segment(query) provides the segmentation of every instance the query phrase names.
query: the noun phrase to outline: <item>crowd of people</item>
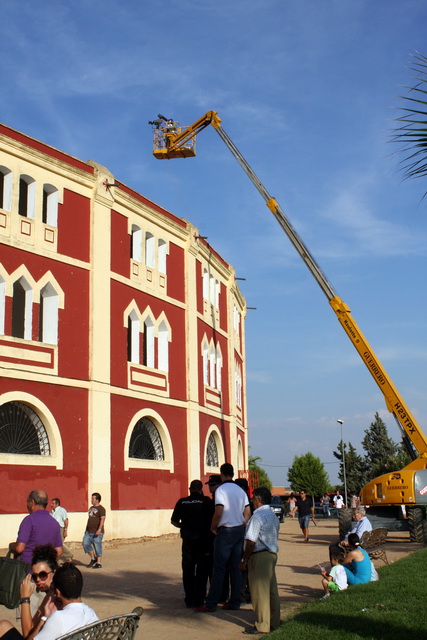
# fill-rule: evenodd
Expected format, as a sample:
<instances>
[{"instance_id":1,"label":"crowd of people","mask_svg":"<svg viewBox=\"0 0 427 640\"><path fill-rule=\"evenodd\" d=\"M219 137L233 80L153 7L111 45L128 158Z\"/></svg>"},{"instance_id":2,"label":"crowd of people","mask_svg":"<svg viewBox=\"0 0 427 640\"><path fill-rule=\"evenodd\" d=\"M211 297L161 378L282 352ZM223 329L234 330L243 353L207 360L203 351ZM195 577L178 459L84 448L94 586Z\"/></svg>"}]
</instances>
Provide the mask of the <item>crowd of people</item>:
<instances>
[{"instance_id":1,"label":"crowd of people","mask_svg":"<svg viewBox=\"0 0 427 640\"><path fill-rule=\"evenodd\" d=\"M251 602L256 616L255 625L243 632L247 634L264 634L280 626L280 605L275 572L278 550L279 519L270 508L271 492L265 487L255 488L250 499L247 480L233 479L233 467L227 463L221 466L220 475L211 475L207 483L212 497L204 496L202 482L196 479L190 483L190 494L177 502L170 522L180 529L182 541L182 572L186 606L200 613L214 613L221 602L223 609L237 610L243 602ZM355 496L350 492L349 501L353 510L353 527L344 539L330 545L331 570L322 569L323 599L351 585L377 579L377 574L367 553L360 545L362 534L371 529L371 524ZM290 518L298 518L304 542L309 542L309 522L316 524L314 503L303 489L296 497L293 493L288 499ZM344 508L344 499L338 490L332 499L325 493L321 500L323 516L328 519L332 505L337 509Z\"/></svg>"},{"instance_id":2,"label":"crowd of people","mask_svg":"<svg viewBox=\"0 0 427 640\"><path fill-rule=\"evenodd\" d=\"M254 489L251 497L246 479L233 479L234 470L231 464L224 462L218 475L211 475L206 483L211 497L204 495L202 481L194 480L190 483L189 494L177 501L170 522L180 530L182 541L182 577L185 605L199 613L214 613L220 603L225 610L238 610L243 602L251 602L256 616L255 624L243 632L251 635L267 633L280 627L280 603L275 571L278 552L279 519L270 508L272 496L266 486ZM32 568L20 586L21 633L7 621L0 621L0 640L16 640L20 639L54 640L63 634L97 620L96 613L81 601L83 577L73 561L73 554L64 543L68 534L68 515L59 498L51 499L51 512L47 511L48 497L45 491L35 489L27 498L28 514L21 523L16 541L10 543L9 550ZM370 521L354 495L350 494L354 525L344 539L329 545L331 570L321 567L323 599L352 585L364 583L379 578L369 557L359 543L363 533L372 529ZM102 569L102 544L106 514L99 493L92 493L82 545L89 558L87 568ZM309 522L316 524L313 502L303 489L297 497L293 494L288 498L290 518L298 517L304 542L309 542ZM326 493L320 501L324 518L330 517L331 499ZM332 499L335 509L343 508L344 501L338 490Z\"/></svg>"},{"instance_id":3,"label":"crowd of people","mask_svg":"<svg viewBox=\"0 0 427 640\"><path fill-rule=\"evenodd\" d=\"M9 551L29 566L29 572L20 586L20 606L21 632L6 620L0 621L0 640L54 640L67 633L98 620L93 610L81 601L83 582L82 574L73 562L73 555L63 542L67 539L69 521L67 511L61 506L59 498L53 498L50 503L51 511L47 509L49 502L47 493L42 490L32 490L28 496L26 503L28 514L22 521L19 527L17 539L9 544ZM84 550L89 556L88 568L102 569L102 543L106 513L101 504L101 495L93 492L82 544Z\"/></svg>"}]
</instances>

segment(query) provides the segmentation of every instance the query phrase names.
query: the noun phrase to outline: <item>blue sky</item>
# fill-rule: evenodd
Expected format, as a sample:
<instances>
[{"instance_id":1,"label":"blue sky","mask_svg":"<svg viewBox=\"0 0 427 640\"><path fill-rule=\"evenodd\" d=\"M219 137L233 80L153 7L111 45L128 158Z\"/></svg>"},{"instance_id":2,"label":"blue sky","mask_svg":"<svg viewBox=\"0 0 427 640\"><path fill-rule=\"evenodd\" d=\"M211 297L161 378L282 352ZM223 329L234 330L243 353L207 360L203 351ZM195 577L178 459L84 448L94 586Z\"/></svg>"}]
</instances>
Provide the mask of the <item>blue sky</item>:
<instances>
[{"instance_id":1,"label":"blue sky","mask_svg":"<svg viewBox=\"0 0 427 640\"><path fill-rule=\"evenodd\" d=\"M2 68L1 122L85 160L92 159L107 167L120 180L161 205L195 224L218 252L236 268L250 310L246 322L248 412L251 453L260 456L274 484L285 484L287 469L294 456L311 451L325 463L333 483L338 469L332 452L341 437L337 418L344 419L344 438L358 447L376 411L385 419L394 440L400 437L379 390L337 321L324 296L258 194L212 128L199 134L197 159L159 162L151 156L152 132L147 123L160 112L188 125L212 108L219 113L224 128L270 192L275 196L361 327L394 382L424 429L427 411L426 280L427 238L425 180L403 181L397 168L400 157L389 139L399 99L414 74L407 67L416 49L427 55L427 5L419 0L166 0L162 3L144 0L3 1L0 37Z\"/></svg>"}]
</instances>

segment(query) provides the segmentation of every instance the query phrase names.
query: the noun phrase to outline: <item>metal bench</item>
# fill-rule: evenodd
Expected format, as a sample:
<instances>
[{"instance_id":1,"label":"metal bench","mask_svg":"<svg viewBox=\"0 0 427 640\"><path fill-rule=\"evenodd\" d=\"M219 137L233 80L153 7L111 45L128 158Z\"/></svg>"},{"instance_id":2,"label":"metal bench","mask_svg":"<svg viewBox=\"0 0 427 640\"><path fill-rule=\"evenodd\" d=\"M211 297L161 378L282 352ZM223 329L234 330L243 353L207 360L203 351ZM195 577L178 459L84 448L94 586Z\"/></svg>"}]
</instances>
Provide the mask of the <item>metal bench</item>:
<instances>
[{"instance_id":1,"label":"metal bench","mask_svg":"<svg viewBox=\"0 0 427 640\"><path fill-rule=\"evenodd\" d=\"M388 565L388 559L387 559L385 546L388 532L387 528L383 527L379 527L370 531L365 531L362 535L360 542L360 546L362 546L369 555L372 561L373 559L383 560Z\"/></svg>"},{"instance_id":2,"label":"metal bench","mask_svg":"<svg viewBox=\"0 0 427 640\"><path fill-rule=\"evenodd\" d=\"M105 618L89 625L82 627L63 636L57 640L133 640L141 617L144 610L140 607L136 607L131 613Z\"/></svg>"}]
</instances>

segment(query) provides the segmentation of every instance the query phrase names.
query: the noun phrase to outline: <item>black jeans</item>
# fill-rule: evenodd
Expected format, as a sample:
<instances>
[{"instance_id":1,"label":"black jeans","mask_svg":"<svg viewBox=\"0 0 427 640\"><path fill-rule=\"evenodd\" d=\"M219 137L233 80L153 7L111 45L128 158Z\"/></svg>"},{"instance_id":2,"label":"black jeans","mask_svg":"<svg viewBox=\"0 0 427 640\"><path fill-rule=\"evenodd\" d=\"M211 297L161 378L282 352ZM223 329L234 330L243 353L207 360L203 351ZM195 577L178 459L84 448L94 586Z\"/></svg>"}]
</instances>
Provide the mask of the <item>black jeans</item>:
<instances>
[{"instance_id":1,"label":"black jeans","mask_svg":"<svg viewBox=\"0 0 427 640\"><path fill-rule=\"evenodd\" d=\"M211 558L207 533L196 531L182 531L182 569L183 583L185 594L185 602L188 607L197 607L204 603L205 598Z\"/></svg>"}]
</instances>

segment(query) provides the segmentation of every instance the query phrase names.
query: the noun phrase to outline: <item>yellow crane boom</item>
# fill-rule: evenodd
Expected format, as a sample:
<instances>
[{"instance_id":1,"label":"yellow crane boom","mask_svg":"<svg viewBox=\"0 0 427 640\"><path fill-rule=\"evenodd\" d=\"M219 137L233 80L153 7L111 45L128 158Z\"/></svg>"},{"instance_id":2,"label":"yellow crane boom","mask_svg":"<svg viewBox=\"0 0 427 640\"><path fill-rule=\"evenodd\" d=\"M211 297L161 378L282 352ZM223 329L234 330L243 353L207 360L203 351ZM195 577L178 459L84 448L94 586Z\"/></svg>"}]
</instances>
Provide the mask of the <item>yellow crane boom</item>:
<instances>
[{"instance_id":1,"label":"yellow crane boom","mask_svg":"<svg viewBox=\"0 0 427 640\"><path fill-rule=\"evenodd\" d=\"M427 439L411 412L397 390L354 319L349 308L336 293L329 281L279 205L275 198L271 196L247 162L221 126L221 120L216 111L209 111L189 127L182 127L177 121L167 120L163 126L159 126L155 129L153 155L159 159L169 159L181 157L195 157L195 143L197 134L208 126L212 125L257 189L289 239L326 296L341 325L365 364L384 396L388 410L393 414L403 436L418 452L419 456L425 460L420 467L427 468Z\"/></svg>"}]
</instances>

